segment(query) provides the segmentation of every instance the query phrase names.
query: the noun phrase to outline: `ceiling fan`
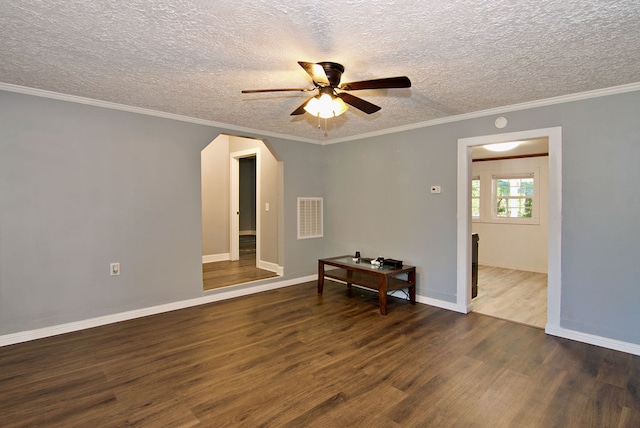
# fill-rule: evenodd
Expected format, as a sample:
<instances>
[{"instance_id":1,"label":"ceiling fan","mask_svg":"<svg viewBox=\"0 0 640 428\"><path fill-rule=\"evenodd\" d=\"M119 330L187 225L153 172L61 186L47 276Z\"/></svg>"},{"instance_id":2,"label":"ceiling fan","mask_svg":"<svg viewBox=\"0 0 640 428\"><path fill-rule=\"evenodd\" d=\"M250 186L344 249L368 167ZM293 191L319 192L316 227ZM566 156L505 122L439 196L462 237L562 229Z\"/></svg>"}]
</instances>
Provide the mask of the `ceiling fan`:
<instances>
[{"instance_id":1,"label":"ceiling fan","mask_svg":"<svg viewBox=\"0 0 640 428\"><path fill-rule=\"evenodd\" d=\"M312 63L299 61L298 63L309 74L314 84L314 88L290 88L242 90L242 93L281 92L289 91L308 92L318 90L318 94L311 97L290 114L294 116L308 113L325 119L339 115L346 111L348 104L368 114L378 112L382 108L346 92L337 92L371 89L404 88L412 87L408 77L404 76L359 81L339 84L345 68L340 64L332 62L324 62Z\"/></svg>"}]
</instances>

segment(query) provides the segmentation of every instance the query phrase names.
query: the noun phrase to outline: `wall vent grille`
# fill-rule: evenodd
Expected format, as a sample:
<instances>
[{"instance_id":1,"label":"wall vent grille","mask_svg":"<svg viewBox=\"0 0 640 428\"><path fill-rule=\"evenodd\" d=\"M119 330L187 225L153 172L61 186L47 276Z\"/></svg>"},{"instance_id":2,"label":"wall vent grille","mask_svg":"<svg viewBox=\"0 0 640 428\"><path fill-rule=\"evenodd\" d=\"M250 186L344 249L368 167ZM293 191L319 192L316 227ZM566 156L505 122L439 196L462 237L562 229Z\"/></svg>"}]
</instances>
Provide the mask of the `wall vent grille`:
<instances>
[{"instance_id":1,"label":"wall vent grille","mask_svg":"<svg viewBox=\"0 0 640 428\"><path fill-rule=\"evenodd\" d=\"M300 197L297 199L298 205L298 239L318 238L323 236L323 198L313 197Z\"/></svg>"}]
</instances>

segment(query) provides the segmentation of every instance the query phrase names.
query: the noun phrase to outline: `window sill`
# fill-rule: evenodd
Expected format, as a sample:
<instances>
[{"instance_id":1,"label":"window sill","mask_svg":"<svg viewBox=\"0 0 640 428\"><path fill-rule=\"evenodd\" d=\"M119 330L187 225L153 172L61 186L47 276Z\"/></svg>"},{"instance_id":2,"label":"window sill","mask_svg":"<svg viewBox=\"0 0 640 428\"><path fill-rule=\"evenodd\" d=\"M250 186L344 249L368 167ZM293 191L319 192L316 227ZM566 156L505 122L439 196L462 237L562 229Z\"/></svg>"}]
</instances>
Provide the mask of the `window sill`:
<instances>
[{"instance_id":1,"label":"window sill","mask_svg":"<svg viewBox=\"0 0 640 428\"><path fill-rule=\"evenodd\" d=\"M521 218L513 219L515 218L507 219L500 219L496 218L487 220L483 219L477 219L473 218L472 221L474 223L500 224L519 225L540 225L540 218Z\"/></svg>"}]
</instances>

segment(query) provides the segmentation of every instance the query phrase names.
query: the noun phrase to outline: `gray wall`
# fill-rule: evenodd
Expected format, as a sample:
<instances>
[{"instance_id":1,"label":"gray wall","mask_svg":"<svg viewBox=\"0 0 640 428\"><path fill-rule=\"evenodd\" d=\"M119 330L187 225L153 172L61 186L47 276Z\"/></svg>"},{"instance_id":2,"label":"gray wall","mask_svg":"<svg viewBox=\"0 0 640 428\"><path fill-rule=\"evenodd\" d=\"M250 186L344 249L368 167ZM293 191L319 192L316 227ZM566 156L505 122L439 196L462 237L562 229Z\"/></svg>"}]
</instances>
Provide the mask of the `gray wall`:
<instances>
[{"instance_id":1,"label":"gray wall","mask_svg":"<svg viewBox=\"0 0 640 428\"><path fill-rule=\"evenodd\" d=\"M559 105L556 109L563 123L563 204L562 261L562 325L568 328L640 344L640 187L640 91L572 104L563 110Z\"/></svg>"},{"instance_id":2,"label":"gray wall","mask_svg":"<svg viewBox=\"0 0 640 428\"><path fill-rule=\"evenodd\" d=\"M201 262L202 258L200 170L200 151L218 135L226 130L165 119L2 91L0 95L0 335L30 330L202 296ZM281 157L283 161L295 165L283 180L290 189L283 199L288 208L284 221L295 221L295 192L316 192L320 165L313 158L319 157L319 148L309 144L272 139L271 144L280 149L293 145L298 147ZM319 243L299 245L287 234L283 247L286 268L284 279L313 274L316 269L315 261L321 254ZM109 262L121 262L121 276L109 277Z\"/></svg>"},{"instance_id":3,"label":"gray wall","mask_svg":"<svg viewBox=\"0 0 640 428\"><path fill-rule=\"evenodd\" d=\"M561 327L633 343L640 344L640 286L640 221L640 123L638 119L640 92L629 93L514 112L505 115L510 123L503 131L497 131L493 124L495 117L480 118L341 144L327 146L327 197L325 201L326 236L325 254L351 253L356 250L368 255L398 258L417 266L419 295L455 303L456 285L456 234L457 140L461 138L561 126L563 131L562 272ZM429 185L442 185L443 193L435 196L429 193Z\"/></svg>"},{"instance_id":4,"label":"gray wall","mask_svg":"<svg viewBox=\"0 0 640 428\"><path fill-rule=\"evenodd\" d=\"M224 130L4 92L0 96L0 334L22 331L201 295L200 176L200 150ZM364 254L395 257L418 267L419 294L455 303L456 281L456 215L457 139L498 133L491 116L322 147L272 138L266 139L284 163L284 184L282 229L285 279L314 274L318 257L360 250ZM502 114L510 120L505 132L562 126L563 132L562 300L561 326L640 345L640 286L640 226L638 222L640 169L640 91ZM296 198L300 196L325 196L325 239L296 240ZM108 262L121 261L122 276L108 277ZM429 185L442 185L443 194L430 195Z\"/></svg>"}]
</instances>

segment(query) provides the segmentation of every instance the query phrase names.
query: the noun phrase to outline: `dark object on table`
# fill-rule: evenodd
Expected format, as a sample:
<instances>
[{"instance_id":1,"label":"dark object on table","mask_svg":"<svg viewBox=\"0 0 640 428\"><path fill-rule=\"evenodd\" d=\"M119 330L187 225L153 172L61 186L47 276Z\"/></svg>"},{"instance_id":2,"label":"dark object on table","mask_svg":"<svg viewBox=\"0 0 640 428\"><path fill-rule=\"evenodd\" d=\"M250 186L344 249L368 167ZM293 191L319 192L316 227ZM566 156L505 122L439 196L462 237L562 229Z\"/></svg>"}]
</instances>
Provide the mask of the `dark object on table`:
<instances>
[{"instance_id":1,"label":"dark object on table","mask_svg":"<svg viewBox=\"0 0 640 428\"><path fill-rule=\"evenodd\" d=\"M398 260L392 259L384 259L383 262L383 266L392 267L390 268L397 269L401 269L403 266L403 262Z\"/></svg>"}]
</instances>

